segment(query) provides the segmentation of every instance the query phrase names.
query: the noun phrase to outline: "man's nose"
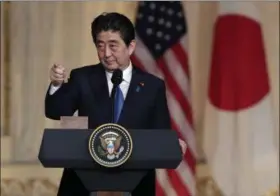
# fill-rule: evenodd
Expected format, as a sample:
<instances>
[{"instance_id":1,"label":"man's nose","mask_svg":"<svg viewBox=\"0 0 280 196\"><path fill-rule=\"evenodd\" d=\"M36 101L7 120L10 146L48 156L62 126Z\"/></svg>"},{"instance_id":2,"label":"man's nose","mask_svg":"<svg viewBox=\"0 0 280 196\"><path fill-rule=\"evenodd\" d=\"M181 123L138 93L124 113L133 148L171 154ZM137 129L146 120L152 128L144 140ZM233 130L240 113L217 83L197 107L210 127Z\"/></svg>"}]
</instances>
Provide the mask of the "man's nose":
<instances>
[{"instance_id":1,"label":"man's nose","mask_svg":"<svg viewBox=\"0 0 280 196\"><path fill-rule=\"evenodd\" d=\"M109 47L106 47L105 50L105 57L109 57L113 54L112 53Z\"/></svg>"}]
</instances>

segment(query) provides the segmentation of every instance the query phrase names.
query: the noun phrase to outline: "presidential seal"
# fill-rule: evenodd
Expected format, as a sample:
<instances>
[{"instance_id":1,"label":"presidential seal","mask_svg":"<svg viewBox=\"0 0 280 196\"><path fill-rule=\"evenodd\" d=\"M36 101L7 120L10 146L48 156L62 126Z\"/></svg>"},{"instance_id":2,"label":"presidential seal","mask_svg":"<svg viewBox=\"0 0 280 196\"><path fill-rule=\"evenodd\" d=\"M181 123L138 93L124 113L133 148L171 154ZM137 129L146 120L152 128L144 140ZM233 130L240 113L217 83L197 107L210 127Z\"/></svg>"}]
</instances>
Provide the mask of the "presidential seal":
<instances>
[{"instance_id":1,"label":"presidential seal","mask_svg":"<svg viewBox=\"0 0 280 196\"><path fill-rule=\"evenodd\" d=\"M129 158L132 152L133 146L132 139L128 131L123 127L117 124L109 123L100 126L93 131L90 137L89 142L89 150L90 154L94 161L103 166L108 168L117 167L125 163Z\"/></svg>"}]
</instances>

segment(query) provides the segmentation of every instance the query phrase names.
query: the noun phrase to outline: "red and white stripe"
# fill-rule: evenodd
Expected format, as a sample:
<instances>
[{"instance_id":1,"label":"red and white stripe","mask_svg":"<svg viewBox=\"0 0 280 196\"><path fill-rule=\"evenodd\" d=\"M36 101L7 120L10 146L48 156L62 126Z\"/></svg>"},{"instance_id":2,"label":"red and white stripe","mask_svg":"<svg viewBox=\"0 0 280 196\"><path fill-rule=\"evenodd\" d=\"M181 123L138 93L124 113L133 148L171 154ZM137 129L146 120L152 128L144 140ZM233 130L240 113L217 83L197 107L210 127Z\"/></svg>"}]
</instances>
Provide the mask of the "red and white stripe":
<instances>
[{"instance_id":1,"label":"red and white stripe","mask_svg":"<svg viewBox=\"0 0 280 196\"><path fill-rule=\"evenodd\" d=\"M187 51L185 46L186 42L186 35L176 44L167 51L165 53L162 58L155 60L150 53L139 37L137 35L137 45L136 50L132 58L132 60L135 64L148 72L165 80L167 92L167 100L171 118L172 128L177 131L187 144L187 150L184 158L182 162L176 170L165 170L161 169L157 170L157 196L195 196L195 160L196 154L195 135L193 127L192 112L191 108L190 77L188 63Z\"/></svg>"}]
</instances>

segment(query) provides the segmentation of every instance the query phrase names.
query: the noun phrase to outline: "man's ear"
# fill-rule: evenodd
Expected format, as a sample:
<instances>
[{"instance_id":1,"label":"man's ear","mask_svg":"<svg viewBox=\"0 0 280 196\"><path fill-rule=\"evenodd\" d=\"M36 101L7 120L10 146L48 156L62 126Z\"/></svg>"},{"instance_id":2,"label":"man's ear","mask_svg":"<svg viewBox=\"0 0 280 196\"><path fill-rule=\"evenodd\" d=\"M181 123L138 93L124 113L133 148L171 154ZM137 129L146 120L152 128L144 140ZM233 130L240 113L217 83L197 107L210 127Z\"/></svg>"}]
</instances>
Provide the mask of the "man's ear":
<instances>
[{"instance_id":1,"label":"man's ear","mask_svg":"<svg viewBox=\"0 0 280 196\"><path fill-rule=\"evenodd\" d=\"M136 45L136 40L132 40L129 45L128 47L129 53L129 55L133 55L131 54L135 51Z\"/></svg>"}]
</instances>

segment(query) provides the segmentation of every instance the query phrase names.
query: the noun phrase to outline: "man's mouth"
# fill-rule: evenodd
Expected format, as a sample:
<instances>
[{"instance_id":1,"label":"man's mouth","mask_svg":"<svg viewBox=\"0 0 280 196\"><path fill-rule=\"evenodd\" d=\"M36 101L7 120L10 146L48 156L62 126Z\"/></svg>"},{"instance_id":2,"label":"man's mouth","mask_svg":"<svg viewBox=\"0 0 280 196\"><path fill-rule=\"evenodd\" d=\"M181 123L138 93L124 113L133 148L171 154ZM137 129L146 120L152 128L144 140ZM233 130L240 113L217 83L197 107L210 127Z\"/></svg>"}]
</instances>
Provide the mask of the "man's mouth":
<instances>
[{"instance_id":1,"label":"man's mouth","mask_svg":"<svg viewBox=\"0 0 280 196\"><path fill-rule=\"evenodd\" d=\"M107 65L108 64L113 64L115 62L113 61L105 61Z\"/></svg>"}]
</instances>

